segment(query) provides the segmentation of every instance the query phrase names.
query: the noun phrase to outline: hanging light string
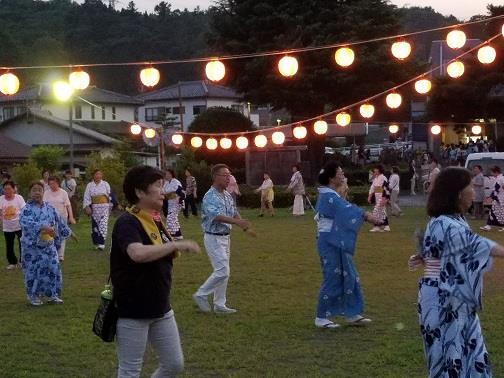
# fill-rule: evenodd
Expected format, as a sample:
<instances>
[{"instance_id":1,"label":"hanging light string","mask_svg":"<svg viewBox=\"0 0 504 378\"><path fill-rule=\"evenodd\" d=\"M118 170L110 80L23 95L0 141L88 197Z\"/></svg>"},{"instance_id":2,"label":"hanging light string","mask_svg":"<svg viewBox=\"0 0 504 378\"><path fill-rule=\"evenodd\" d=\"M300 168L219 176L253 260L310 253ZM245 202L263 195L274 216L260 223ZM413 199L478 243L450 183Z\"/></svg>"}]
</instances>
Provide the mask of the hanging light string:
<instances>
[{"instance_id":1,"label":"hanging light string","mask_svg":"<svg viewBox=\"0 0 504 378\"><path fill-rule=\"evenodd\" d=\"M494 17L446 26L389 36L379 37L371 39L356 41L317 46L294 48L283 50L276 50L263 52L228 55L223 56L217 55L219 60L233 60L282 55L288 54L308 52L360 45L388 40L399 39L439 31L469 26L482 23L486 23L504 18L504 15L499 15ZM156 65L191 63L207 62L216 58L216 55L211 57L201 57L173 60L145 61L110 63L95 63L77 64L55 65L21 66L0 66L0 70L17 70L40 69L76 68L93 67L135 66Z\"/></svg>"},{"instance_id":2,"label":"hanging light string","mask_svg":"<svg viewBox=\"0 0 504 378\"><path fill-rule=\"evenodd\" d=\"M442 67L442 65L437 66L404 82L374 95L354 103L323 114L318 115L301 121L292 122L284 125L275 126L258 130L243 131L239 132L215 133L185 132L177 132L178 134L187 135L210 136L231 136L242 135L265 132L270 132L274 130L278 130L304 124L313 121L319 120L356 107L360 105L371 101L386 94L394 91L426 76ZM447 62L446 65L458 60L471 53L488 44L492 41L501 36L500 32L489 39L470 49L464 52Z\"/></svg>"}]
</instances>

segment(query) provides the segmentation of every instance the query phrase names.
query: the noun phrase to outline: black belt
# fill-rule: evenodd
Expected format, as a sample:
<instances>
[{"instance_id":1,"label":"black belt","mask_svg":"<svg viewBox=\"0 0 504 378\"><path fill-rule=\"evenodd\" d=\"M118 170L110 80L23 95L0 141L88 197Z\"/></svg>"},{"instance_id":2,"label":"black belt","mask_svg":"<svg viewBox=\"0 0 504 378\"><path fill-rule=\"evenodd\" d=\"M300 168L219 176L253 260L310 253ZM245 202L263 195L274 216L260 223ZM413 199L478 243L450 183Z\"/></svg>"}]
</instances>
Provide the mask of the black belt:
<instances>
[{"instance_id":1,"label":"black belt","mask_svg":"<svg viewBox=\"0 0 504 378\"><path fill-rule=\"evenodd\" d=\"M206 234L220 236L227 236L230 234L228 233L219 233L207 232L205 231Z\"/></svg>"}]
</instances>

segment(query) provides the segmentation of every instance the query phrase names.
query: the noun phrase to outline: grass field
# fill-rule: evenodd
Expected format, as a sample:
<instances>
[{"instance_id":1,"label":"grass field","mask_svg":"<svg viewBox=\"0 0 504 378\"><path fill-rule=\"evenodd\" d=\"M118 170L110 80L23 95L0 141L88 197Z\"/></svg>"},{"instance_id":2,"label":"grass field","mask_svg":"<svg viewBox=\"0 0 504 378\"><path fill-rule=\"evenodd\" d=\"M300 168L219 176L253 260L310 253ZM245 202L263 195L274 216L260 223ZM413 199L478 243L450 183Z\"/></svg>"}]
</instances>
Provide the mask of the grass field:
<instances>
[{"instance_id":1,"label":"grass field","mask_svg":"<svg viewBox=\"0 0 504 378\"><path fill-rule=\"evenodd\" d=\"M207 277L211 270L206 254L183 256L175 262L173 277L172 302L181 334L186 364L185 375L199 377L425 377L422 343L418 330L415 305L418 273L409 273L406 262L413 249L413 231L426 222L423 208L407 208L404 217L391 220L392 233L370 234L364 226L359 238L356 262L361 277L366 303L366 315L373 319L373 324L365 328L344 327L334 330L320 330L312 326L320 280L319 260L314 245L314 224L311 213L304 217L294 218L281 209L275 218L256 218L255 211L244 211L243 215L252 219L259 236L253 240L237 229L232 236L231 277L228 292L228 304L240 310L236 315L220 316L198 313L190 296ZM91 324L108 271L108 255L91 249L88 220L84 218L75 228L81 243L68 241L64 272L64 305L33 308L26 304L21 271L0 271L0 323L0 377L114 377L116 365L115 345L101 342L91 331ZM504 352L503 324L504 297L503 262L497 261L485 282L485 308L481 315L484 332L494 367L494 377L504 376L504 361L499 358ZM185 236L202 242L199 220L192 218L181 222ZM152 350L147 349L143 376L148 377L156 367L156 360ZM494 231L489 235L497 241L504 242L504 234ZM0 245L0 255L5 255L3 240Z\"/></svg>"}]
</instances>

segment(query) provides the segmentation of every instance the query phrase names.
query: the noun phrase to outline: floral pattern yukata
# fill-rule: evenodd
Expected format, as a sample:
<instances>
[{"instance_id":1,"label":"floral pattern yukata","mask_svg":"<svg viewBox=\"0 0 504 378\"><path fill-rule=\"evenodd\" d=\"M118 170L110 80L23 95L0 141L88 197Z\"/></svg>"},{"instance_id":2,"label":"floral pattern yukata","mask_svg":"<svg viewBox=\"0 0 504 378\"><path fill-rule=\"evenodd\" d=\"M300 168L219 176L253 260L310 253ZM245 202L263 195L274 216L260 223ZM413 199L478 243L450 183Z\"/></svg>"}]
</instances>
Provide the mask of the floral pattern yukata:
<instances>
[{"instance_id":1,"label":"floral pattern yukata","mask_svg":"<svg viewBox=\"0 0 504 378\"><path fill-rule=\"evenodd\" d=\"M491 208L489 214L488 218L487 225L499 226L504 227L504 178L502 174L501 174L496 177L495 187L490 196L493 200Z\"/></svg>"},{"instance_id":2,"label":"floral pattern yukata","mask_svg":"<svg viewBox=\"0 0 504 378\"><path fill-rule=\"evenodd\" d=\"M183 239L179 219L179 214L182 208L181 200L185 197L183 190L182 185L176 178L172 178L169 182L165 181L164 185L163 190L167 198L165 210L166 221L166 225L167 229L174 238L179 239Z\"/></svg>"},{"instance_id":3,"label":"floral pattern yukata","mask_svg":"<svg viewBox=\"0 0 504 378\"><path fill-rule=\"evenodd\" d=\"M316 207L317 213L315 217L318 228L318 237L317 244L323 276L323 280L320 290L317 311L317 318L327 318L339 315L349 316L360 315L363 311L364 302L359 277L353 263L352 257L354 253L357 234L362 225L364 218L364 211L340 197L335 191L327 187L320 187Z\"/></svg>"},{"instance_id":4,"label":"floral pattern yukata","mask_svg":"<svg viewBox=\"0 0 504 378\"><path fill-rule=\"evenodd\" d=\"M91 205L92 213L91 217L92 225L92 229L91 233L93 244L97 246L100 245L104 245L107 236L108 226L108 221L111 208L111 191L110 186L107 182L102 180L97 184L93 181L87 184L84 195L83 202L83 209Z\"/></svg>"},{"instance_id":5,"label":"floral pattern yukata","mask_svg":"<svg viewBox=\"0 0 504 378\"><path fill-rule=\"evenodd\" d=\"M66 223L52 206L44 202L41 207L35 204L31 201L29 201L23 209L20 216L20 222L22 229L21 247L23 252L22 257L22 265L27 296L31 300L41 296L45 296L49 298L59 297L61 295L62 279L58 256L58 251L62 241L70 236L71 232ZM45 225L49 225L55 229L55 234L54 238L41 232L41 227Z\"/></svg>"},{"instance_id":6,"label":"floral pattern yukata","mask_svg":"<svg viewBox=\"0 0 504 378\"><path fill-rule=\"evenodd\" d=\"M419 320L430 377L469 378L491 377L491 369L477 311L481 309L481 302L483 275L491 266L490 252L495 243L472 232L464 219L459 216L442 216L430 220L426 229L422 254L423 258L440 259L440 278L422 278L419 285L418 306Z\"/></svg>"}]
</instances>

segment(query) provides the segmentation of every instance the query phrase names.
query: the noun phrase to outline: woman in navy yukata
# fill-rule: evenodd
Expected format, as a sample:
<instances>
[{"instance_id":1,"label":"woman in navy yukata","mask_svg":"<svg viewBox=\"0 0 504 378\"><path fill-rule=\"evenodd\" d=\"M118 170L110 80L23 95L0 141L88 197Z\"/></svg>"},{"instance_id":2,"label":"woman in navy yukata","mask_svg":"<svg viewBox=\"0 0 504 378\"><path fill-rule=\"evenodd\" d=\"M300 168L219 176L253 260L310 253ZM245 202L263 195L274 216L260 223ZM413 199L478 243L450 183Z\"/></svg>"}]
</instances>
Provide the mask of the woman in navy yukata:
<instances>
[{"instance_id":1,"label":"woman in navy yukata","mask_svg":"<svg viewBox=\"0 0 504 378\"><path fill-rule=\"evenodd\" d=\"M463 216L471 205L474 198L470 172L463 168L449 167L442 171L437 178L428 199L427 210L430 220L427 225L419 253L410 257L409 264L411 269L424 264L424 275L419 284L418 303L418 312L429 376L453 378L464 377L479 378L492 376L488 353L483 338L478 312L481 308L483 274L491 268L492 256L504 257L504 248L492 241L473 233Z\"/></svg>"},{"instance_id":2,"label":"woman in navy yukata","mask_svg":"<svg viewBox=\"0 0 504 378\"><path fill-rule=\"evenodd\" d=\"M22 229L21 247L22 251L22 265L26 290L28 299L33 306L43 305L41 297L47 297L49 303L63 303L61 296L62 279L58 255L58 251L64 238L68 238L71 234L69 227L57 212L55 208L43 201L44 185L37 180L30 185L30 199L22 210L20 216L20 222Z\"/></svg>"},{"instance_id":3,"label":"woman in navy yukata","mask_svg":"<svg viewBox=\"0 0 504 378\"><path fill-rule=\"evenodd\" d=\"M353 263L357 234L364 221L375 223L375 218L369 213L343 199L336 191L345 180L343 172L336 162L328 162L319 175L319 195L316 206L317 213L314 219L317 221L318 235L317 243L323 276L323 280L320 290L315 325L320 328L336 328L340 326L329 319L336 316L345 316L347 323L354 325L363 325L372 321L362 316L364 304L363 297L358 275Z\"/></svg>"}]
</instances>

